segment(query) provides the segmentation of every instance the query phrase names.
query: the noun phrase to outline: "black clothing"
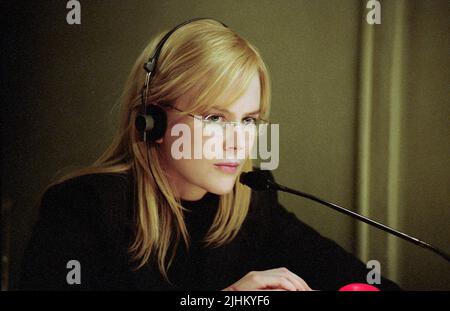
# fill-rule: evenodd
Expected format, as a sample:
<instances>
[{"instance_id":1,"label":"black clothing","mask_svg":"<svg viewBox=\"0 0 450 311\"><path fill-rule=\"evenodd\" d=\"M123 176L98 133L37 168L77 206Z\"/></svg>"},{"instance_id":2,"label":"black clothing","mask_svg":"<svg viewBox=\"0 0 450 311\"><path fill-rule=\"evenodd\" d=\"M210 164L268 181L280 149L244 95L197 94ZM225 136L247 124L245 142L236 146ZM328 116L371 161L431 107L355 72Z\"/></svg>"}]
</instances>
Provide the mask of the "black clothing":
<instances>
[{"instance_id":1,"label":"black clothing","mask_svg":"<svg viewBox=\"0 0 450 311\"><path fill-rule=\"evenodd\" d=\"M22 268L21 289L31 289L144 290L221 290L236 282L249 272L285 267L303 278L311 288L322 290L336 290L347 284L356 282L365 283L368 270L365 265L334 242L322 236L280 205L275 191L253 192L249 213L238 234L232 242L217 248L206 248L200 243L212 222L218 207L219 197L209 192L199 201L182 201L182 205L191 211L186 213L185 219L191 238L191 245L188 252L182 238L178 246L176 256L167 274L172 284L165 282L153 260L134 272L130 267L128 248L133 239L134 229L134 183L131 175L121 174L92 174L75 178L49 188L43 197L39 219L34 228L33 234L25 253ZM71 268L66 266L69 260L77 260L81 266L81 284L68 285L66 277ZM397 285L382 277L381 285L375 285L381 289L398 289Z\"/></svg>"}]
</instances>

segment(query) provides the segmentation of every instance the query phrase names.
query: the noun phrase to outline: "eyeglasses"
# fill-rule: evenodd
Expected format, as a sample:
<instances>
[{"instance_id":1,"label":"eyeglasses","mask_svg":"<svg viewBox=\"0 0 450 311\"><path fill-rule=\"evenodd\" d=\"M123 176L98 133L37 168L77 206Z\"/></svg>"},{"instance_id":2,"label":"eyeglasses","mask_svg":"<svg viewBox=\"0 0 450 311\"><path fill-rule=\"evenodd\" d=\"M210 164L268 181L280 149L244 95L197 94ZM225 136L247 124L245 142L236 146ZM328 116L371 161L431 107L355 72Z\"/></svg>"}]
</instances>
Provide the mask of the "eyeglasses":
<instances>
[{"instance_id":1,"label":"eyeglasses","mask_svg":"<svg viewBox=\"0 0 450 311\"><path fill-rule=\"evenodd\" d=\"M229 126L234 126L232 127L240 126L244 129L253 129L251 128L258 129L260 125L269 124L269 121L265 120L261 118L250 117L246 117L243 121L226 121L222 115L218 114L211 113L204 117L188 113L170 104L165 104L164 107L170 108L182 113L184 113L202 122L204 130L213 130L218 127L224 130Z\"/></svg>"}]
</instances>

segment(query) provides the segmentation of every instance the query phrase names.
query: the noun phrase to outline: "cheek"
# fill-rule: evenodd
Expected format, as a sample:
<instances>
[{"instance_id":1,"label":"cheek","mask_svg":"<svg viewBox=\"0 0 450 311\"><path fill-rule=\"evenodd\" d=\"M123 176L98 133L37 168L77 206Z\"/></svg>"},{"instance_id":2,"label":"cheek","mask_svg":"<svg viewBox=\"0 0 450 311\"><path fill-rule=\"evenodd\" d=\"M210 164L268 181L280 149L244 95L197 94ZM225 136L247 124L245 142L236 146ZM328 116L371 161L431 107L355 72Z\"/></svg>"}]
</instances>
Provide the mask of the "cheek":
<instances>
[{"instance_id":1,"label":"cheek","mask_svg":"<svg viewBox=\"0 0 450 311\"><path fill-rule=\"evenodd\" d=\"M172 126L168 128L160 145L162 155L165 159L162 159L165 164L167 170L173 170L187 172L197 172L210 161L203 156L203 147L205 143L211 137L202 137L201 127L197 133L192 125L183 123L182 126L177 128L177 124L172 124Z\"/></svg>"},{"instance_id":2,"label":"cheek","mask_svg":"<svg viewBox=\"0 0 450 311\"><path fill-rule=\"evenodd\" d=\"M162 142L160 145L161 150L162 149L164 157L164 161L168 161L172 160L171 151L171 147L176 138L177 137L173 137L170 135L170 131L169 129L166 133Z\"/></svg>"},{"instance_id":3,"label":"cheek","mask_svg":"<svg viewBox=\"0 0 450 311\"><path fill-rule=\"evenodd\" d=\"M161 147L165 156L169 160L175 160L176 158L172 157L172 145L175 148L181 144L183 148L188 147L192 143L193 137L193 131L191 127L184 123L178 123L172 122L174 123L170 123L166 130L163 140L161 144ZM179 149L174 151L181 151Z\"/></svg>"}]
</instances>

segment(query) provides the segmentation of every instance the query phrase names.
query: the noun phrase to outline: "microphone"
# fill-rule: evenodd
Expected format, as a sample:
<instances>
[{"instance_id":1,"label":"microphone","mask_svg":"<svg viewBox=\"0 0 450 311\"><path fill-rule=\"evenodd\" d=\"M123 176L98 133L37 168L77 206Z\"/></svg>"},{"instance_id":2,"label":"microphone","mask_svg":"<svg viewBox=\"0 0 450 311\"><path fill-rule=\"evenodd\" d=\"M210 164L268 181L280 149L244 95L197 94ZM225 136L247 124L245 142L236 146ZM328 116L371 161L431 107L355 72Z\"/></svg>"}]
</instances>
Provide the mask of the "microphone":
<instances>
[{"instance_id":1,"label":"microphone","mask_svg":"<svg viewBox=\"0 0 450 311\"><path fill-rule=\"evenodd\" d=\"M401 238L405 240L432 251L442 257L448 262L450 262L450 255L442 250L425 242L383 224L333 203L328 202L313 195L283 186L270 179L264 171L260 170L245 172L241 173L239 180L241 183L256 191L273 190L281 191L297 195L325 205L339 212L347 215L364 222L377 228Z\"/></svg>"}]
</instances>

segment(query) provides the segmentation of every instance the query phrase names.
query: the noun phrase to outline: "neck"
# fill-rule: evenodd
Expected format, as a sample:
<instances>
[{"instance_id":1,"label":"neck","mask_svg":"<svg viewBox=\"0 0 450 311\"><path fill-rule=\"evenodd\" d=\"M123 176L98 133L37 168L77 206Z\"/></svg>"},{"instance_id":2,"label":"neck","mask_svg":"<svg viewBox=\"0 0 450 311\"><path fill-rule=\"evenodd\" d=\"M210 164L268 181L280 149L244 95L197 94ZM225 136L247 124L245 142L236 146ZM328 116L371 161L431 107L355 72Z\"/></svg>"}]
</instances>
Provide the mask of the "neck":
<instances>
[{"instance_id":1,"label":"neck","mask_svg":"<svg viewBox=\"0 0 450 311\"><path fill-rule=\"evenodd\" d=\"M192 191L186 192L182 194L179 196L181 200L188 201L197 201L203 198L206 193L206 191L202 189L202 191Z\"/></svg>"}]
</instances>

